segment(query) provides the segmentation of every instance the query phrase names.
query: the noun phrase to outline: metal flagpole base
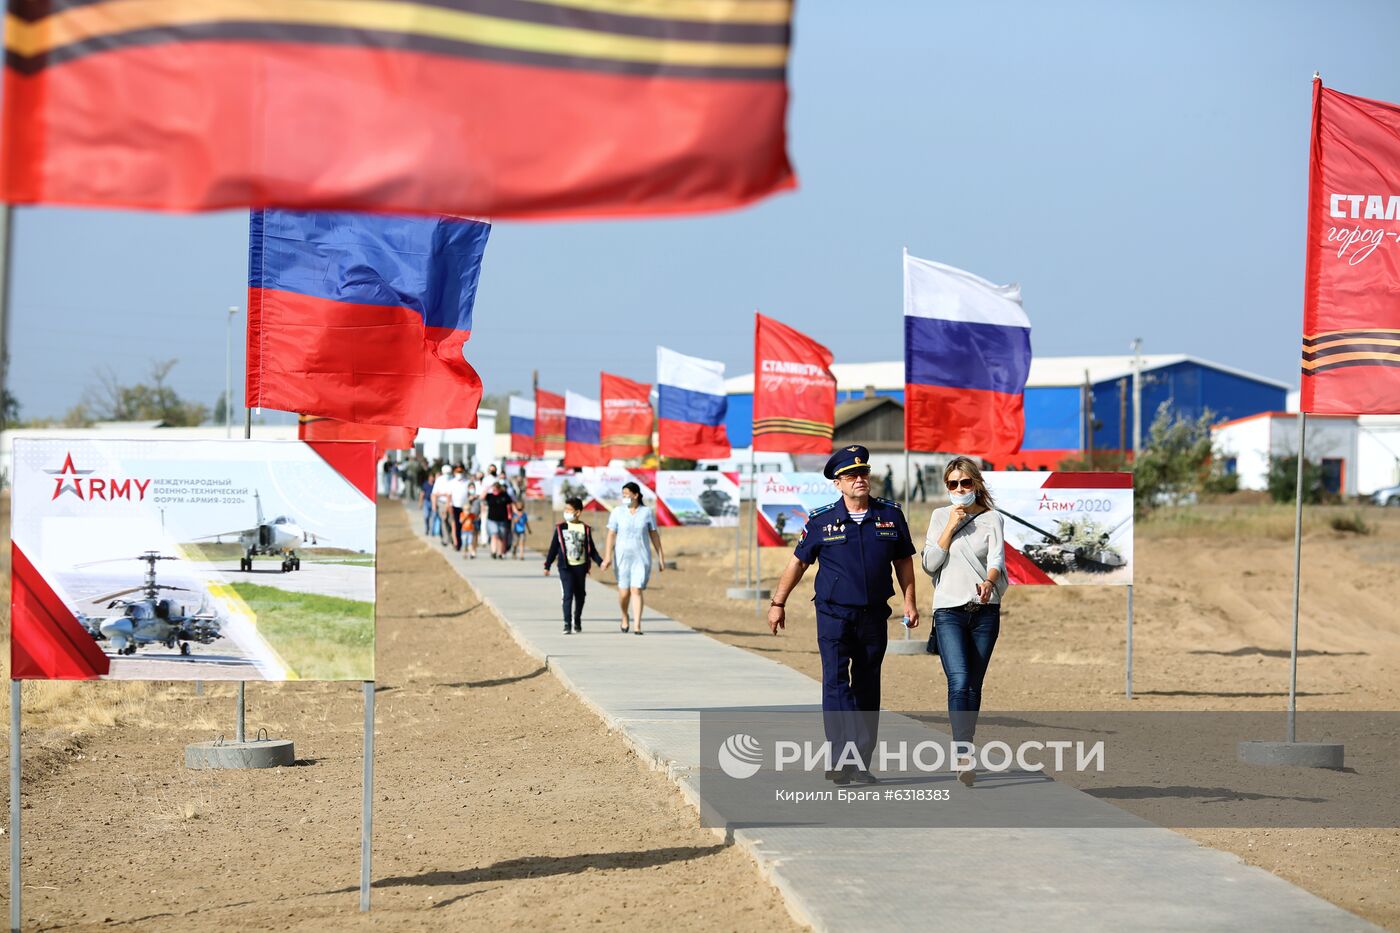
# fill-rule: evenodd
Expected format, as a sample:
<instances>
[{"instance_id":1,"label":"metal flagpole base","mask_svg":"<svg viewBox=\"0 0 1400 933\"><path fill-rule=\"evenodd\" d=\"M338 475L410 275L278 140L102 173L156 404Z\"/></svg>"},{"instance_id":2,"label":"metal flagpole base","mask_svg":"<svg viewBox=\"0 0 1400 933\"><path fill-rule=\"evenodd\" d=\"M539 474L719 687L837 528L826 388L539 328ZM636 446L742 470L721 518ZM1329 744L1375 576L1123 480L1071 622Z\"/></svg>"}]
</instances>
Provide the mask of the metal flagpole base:
<instances>
[{"instance_id":1,"label":"metal flagpole base","mask_svg":"<svg viewBox=\"0 0 1400 933\"><path fill-rule=\"evenodd\" d=\"M191 769L252 769L294 766L295 762L294 744L292 740L281 739L277 740L266 739L240 742L220 740L192 743L185 747L185 766Z\"/></svg>"},{"instance_id":2,"label":"metal flagpole base","mask_svg":"<svg viewBox=\"0 0 1400 933\"><path fill-rule=\"evenodd\" d=\"M772 591L768 589L745 586L746 587L730 587L726 589L726 594L727 598L734 599L751 600L758 599L771 599Z\"/></svg>"},{"instance_id":3,"label":"metal flagpole base","mask_svg":"<svg viewBox=\"0 0 1400 933\"><path fill-rule=\"evenodd\" d=\"M1265 766L1286 766L1331 769L1342 769L1344 765L1344 745L1339 743L1285 742L1274 741L1243 741L1238 744L1238 757L1242 762Z\"/></svg>"}]
</instances>

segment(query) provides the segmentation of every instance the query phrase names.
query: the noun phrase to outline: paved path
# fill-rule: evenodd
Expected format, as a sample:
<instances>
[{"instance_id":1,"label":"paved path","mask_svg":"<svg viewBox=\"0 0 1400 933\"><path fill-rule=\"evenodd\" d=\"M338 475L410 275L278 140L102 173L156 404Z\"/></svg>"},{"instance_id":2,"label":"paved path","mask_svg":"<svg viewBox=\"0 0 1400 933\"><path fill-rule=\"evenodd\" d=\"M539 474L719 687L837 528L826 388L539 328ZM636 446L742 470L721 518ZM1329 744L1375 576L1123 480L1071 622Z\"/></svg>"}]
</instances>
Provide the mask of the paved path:
<instances>
[{"instance_id":1,"label":"paved path","mask_svg":"<svg viewBox=\"0 0 1400 933\"><path fill-rule=\"evenodd\" d=\"M795 916L819 930L1008 929L1066 930L1376 930L1365 921L1225 852L1203 848L1182 835L1160 828L838 828L789 825L732 829L733 841L751 853L763 874L781 890ZM732 710L737 717L757 707L808 708L820 692L816 681L781 664L714 640L649 609L643 638L618 635L614 591L599 580L592 583L582 636L561 634L558 581L542 578L537 557L522 561L466 560L448 551L449 561L502 617L525 650L540 659L650 763L665 771L698 810L704 805L699 792L700 711ZM1029 812L1079 812L1082 827L1101 814L1103 823L1123 826L1123 811L1055 781L1019 781L1014 805ZM889 725L902 731L915 723L906 720Z\"/></svg>"}]
</instances>

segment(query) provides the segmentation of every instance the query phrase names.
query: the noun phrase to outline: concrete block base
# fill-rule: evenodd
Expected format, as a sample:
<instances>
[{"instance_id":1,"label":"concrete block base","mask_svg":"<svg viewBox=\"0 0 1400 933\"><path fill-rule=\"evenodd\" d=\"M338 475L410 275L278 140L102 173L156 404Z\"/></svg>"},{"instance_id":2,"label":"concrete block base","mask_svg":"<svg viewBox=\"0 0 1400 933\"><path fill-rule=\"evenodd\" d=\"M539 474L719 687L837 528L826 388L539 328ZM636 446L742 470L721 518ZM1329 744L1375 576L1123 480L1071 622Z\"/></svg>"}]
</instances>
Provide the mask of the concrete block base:
<instances>
[{"instance_id":1,"label":"concrete block base","mask_svg":"<svg viewBox=\"0 0 1400 933\"><path fill-rule=\"evenodd\" d=\"M927 639L922 637L908 639L898 638L892 638L888 643L886 650L886 655L927 655Z\"/></svg>"},{"instance_id":2,"label":"concrete block base","mask_svg":"<svg viewBox=\"0 0 1400 933\"><path fill-rule=\"evenodd\" d=\"M1337 769L1344 767L1344 748L1343 744L1296 742L1247 741L1238 743L1238 757L1242 762L1267 766L1286 766Z\"/></svg>"},{"instance_id":3,"label":"concrete block base","mask_svg":"<svg viewBox=\"0 0 1400 933\"><path fill-rule=\"evenodd\" d=\"M757 589L750 587L729 587L726 591L727 598L752 600L756 599L767 600L771 599L772 591L768 589Z\"/></svg>"},{"instance_id":4,"label":"concrete block base","mask_svg":"<svg viewBox=\"0 0 1400 933\"><path fill-rule=\"evenodd\" d=\"M191 743L185 747L185 767L192 769L239 769L285 767L295 764L294 742L289 739L238 742L220 741Z\"/></svg>"}]
</instances>

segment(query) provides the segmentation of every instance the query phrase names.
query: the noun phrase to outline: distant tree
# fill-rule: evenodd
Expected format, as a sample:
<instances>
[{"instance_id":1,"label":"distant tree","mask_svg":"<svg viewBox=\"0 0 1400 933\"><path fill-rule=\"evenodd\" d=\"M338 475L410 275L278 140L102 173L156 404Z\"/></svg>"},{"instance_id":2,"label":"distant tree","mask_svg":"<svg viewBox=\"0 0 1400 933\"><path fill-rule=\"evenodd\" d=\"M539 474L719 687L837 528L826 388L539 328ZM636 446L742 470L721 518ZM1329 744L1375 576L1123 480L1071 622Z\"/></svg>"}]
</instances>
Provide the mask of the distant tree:
<instances>
[{"instance_id":1,"label":"distant tree","mask_svg":"<svg viewBox=\"0 0 1400 933\"><path fill-rule=\"evenodd\" d=\"M216 401L211 418L212 423L218 425L222 426L228 423L228 414L227 409L229 405L226 392L221 391Z\"/></svg>"},{"instance_id":2,"label":"distant tree","mask_svg":"<svg viewBox=\"0 0 1400 933\"><path fill-rule=\"evenodd\" d=\"M6 428L18 424L20 420L20 406L18 400L6 387L0 394L0 428Z\"/></svg>"},{"instance_id":3,"label":"distant tree","mask_svg":"<svg viewBox=\"0 0 1400 933\"><path fill-rule=\"evenodd\" d=\"M1168 403L1164 402L1159 408L1151 425L1145 447L1134 463L1135 509L1142 515L1159 506L1181 504L1203 490L1212 471L1213 453L1210 429L1216 416L1207 409L1195 420L1173 415Z\"/></svg>"},{"instance_id":4,"label":"distant tree","mask_svg":"<svg viewBox=\"0 0 1400 933\"><path fill-rule=\"evenodd\" d=\"M94 421L143 421L160 420L171 426L195 426L207 420L209 412L207 406L181 399L166 381L177 360L170 359L152 363L148 382L125 385L110 367L98 370L96 382L85 388L79 406L83 415Z\"/></svg>"}]
</instances>

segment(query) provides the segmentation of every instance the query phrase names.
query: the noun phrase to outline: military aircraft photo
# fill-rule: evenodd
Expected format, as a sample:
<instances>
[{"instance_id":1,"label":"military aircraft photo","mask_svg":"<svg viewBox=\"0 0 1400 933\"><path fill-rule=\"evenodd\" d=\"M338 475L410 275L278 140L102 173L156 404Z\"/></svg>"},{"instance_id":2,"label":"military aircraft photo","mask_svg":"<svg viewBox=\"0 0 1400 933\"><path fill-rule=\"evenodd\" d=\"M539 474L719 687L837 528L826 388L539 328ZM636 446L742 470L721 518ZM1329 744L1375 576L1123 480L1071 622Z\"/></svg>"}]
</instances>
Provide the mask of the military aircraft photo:
<instances>
[{"instance_id":1,"label":"military aircraft photo","mask_svg":"<svg viewBox=\"0 0 1400 933\"><path fill-rule=\"evenodd\" d=\"M259 494L255 491L256 524L252 527L203 536L193 540L217 540L220 544L223 537L237 537L244 550L239 569L244 572L251 572L254 558L261 555L282 557L281 569L283 573L299 570L302 564L296 550L299 545L306 544L317 545L317 536L303 529L283 514L269 520L265 518Z\"/></svg>"},{"instance_id":2,"label":"military aircraft photo","mask_svg":"<svg viewBox=\"0 0 1400 933\"><path fill-rule=\"evenodd\" d=\"M144 645L160 645L173 650L178 645L181 656L189 656L191 641L209 645L221 635L221 625L217 613L206 608L202 594L199 607L192 612L177 598L161 595L167 592L193 592L187 588L157 583L156 566L158 561L180 559L150 550L134 557L91 562L77 566L82 568L130 560L146 561L147 569L142 584L89 598L92 603L106 602L110 614L95 615L79 612L75 616L96 640L109 642L116 654L131 655ZM125 598L132 594L140 594L134 598Z\"/></svg>"}]
</instances>

